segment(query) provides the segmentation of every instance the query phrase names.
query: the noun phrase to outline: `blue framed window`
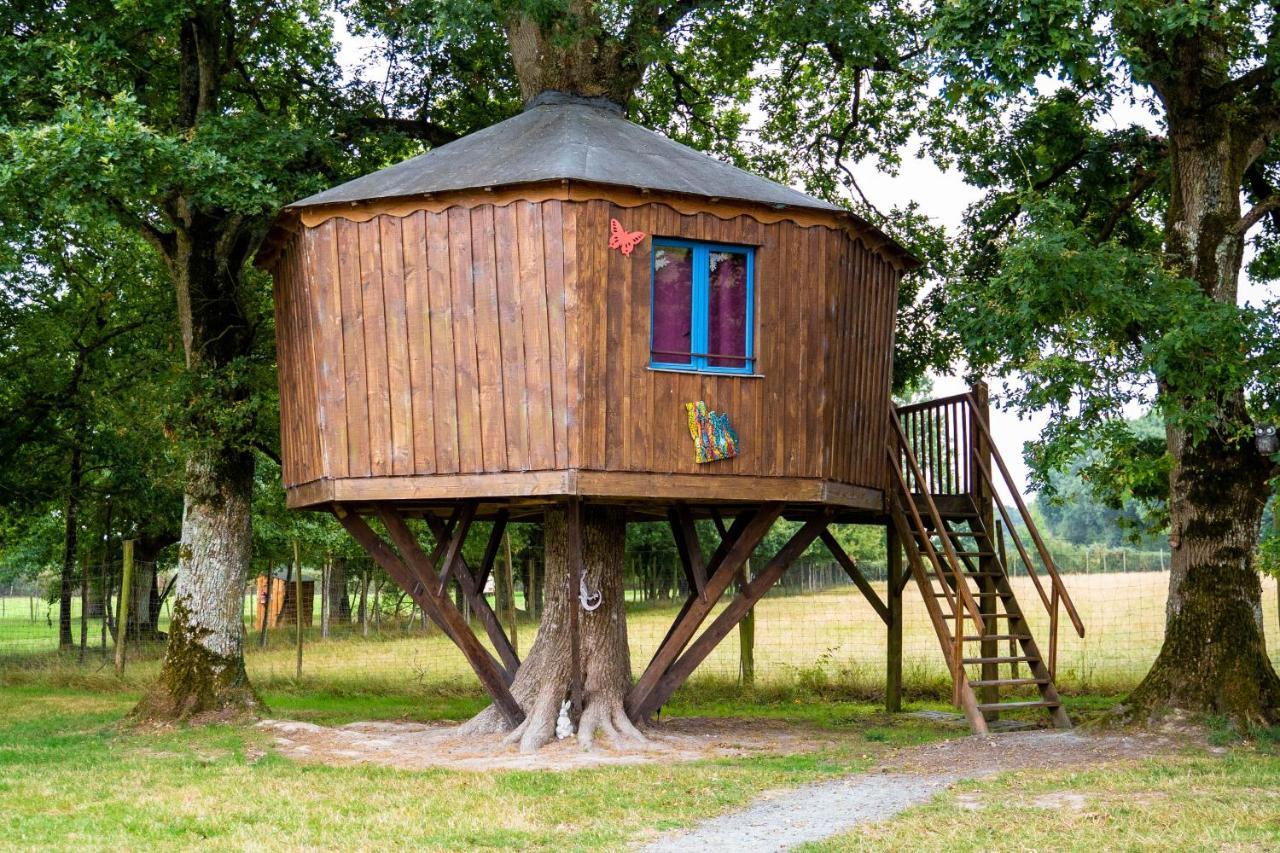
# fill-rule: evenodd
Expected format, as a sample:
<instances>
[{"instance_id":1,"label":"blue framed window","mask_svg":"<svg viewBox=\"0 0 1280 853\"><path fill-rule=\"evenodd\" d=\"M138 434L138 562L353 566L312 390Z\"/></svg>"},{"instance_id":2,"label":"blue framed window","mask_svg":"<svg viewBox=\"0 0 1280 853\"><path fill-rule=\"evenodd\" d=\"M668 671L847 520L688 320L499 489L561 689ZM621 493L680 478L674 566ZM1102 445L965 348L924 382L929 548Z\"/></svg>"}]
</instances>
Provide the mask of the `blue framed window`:
<instances>
[{"instance_id":1,"label":"blue framed window","mask_svg":"<svg viewBox=\"0 0 1280 853\"><path fill-rule=\"evenodd\" d=\"M753 331L754 317L754 251L752 247L655 237L651 246L651 368L717 373L750 374L755 372Z\"/></svg>"}]
</instances>

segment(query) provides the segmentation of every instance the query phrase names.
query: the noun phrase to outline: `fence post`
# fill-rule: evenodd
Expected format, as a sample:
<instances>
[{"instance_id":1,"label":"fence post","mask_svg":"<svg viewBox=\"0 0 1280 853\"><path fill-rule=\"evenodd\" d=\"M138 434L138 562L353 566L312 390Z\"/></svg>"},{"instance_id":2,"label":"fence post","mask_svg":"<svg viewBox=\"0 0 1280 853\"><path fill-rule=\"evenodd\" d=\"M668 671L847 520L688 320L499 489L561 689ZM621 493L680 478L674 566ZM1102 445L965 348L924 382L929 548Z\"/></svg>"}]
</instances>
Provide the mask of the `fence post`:
<instances>
[{"instance_id":1,"label":"fence post","mask_svg":"<svg viewBox=\"0 0 1280 853\"><path fill-rule=\"evenodd\" d=\"M505 558L501 569L503 573L502 584L505 591L505 596L503 602L505 609L504 615L508 621L512 651L518 655L518 636L514 595L514 574L509 531L504 531L503 537ZM527 595L526 597L526 609L528 606Z\"/></svg>"},{"instance_id":2,"label":"fence post","mask_svg":"<svg viewBox=\"0 0 1280 853\"><path fill-rule=\"evenodd\" d=\"M902 678L902 655L903 625L901 585L902 577L902 549L895 529L890 524L886 529L886 546L887 552L886 575L887 584L886 590L889 618L887 644L885 707L887 712L901 712Z\"/></svg>"},{"instance_id":3,"label":"fence post","mask_svg":"<svg viewBox=\"0 0 1280 853\"><path fill-rule=\"evenodd\" d=\"M296 678L300 679L302 672L303 648L302 593L301 565L300 560L299 543L296 538L293 542L293 549L295 584L296 655Z\"/></svg>"},{"instance_id":4,"label":"fence post","mask_svg":"<svg viewBox=\"0 0 1280 853\"><path fill-rule=\"evenodd\" d=\"M78 663L83 665L86 653L88 628L88 593L89 589L88 582L89 558L87 554L81 562L80 642Z\"/></svg>"},{"instance_id":5,"label":"fence post","mask_svg":"<svg viewBox=\"0 0 1280 853\"><path fill-rule=\"evenodd\" d=\"M117 615L115 662L115 670L117 677L122 677L124 670L126 649L127 627L129 619L130 594L133 578L134 562L133 557L134 541L130 539L123 542L123 555L122 582Z\"/></svg>"}]
</instances>

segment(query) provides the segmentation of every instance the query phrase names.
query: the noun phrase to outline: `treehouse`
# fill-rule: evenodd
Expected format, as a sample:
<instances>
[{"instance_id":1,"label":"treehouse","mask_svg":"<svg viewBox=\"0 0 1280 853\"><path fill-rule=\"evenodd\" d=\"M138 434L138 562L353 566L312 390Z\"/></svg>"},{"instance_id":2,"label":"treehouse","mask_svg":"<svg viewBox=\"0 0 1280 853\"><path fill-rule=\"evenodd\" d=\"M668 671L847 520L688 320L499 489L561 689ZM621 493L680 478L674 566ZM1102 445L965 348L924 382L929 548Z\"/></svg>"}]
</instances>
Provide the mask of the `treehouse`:
<instances>
[{"instance_id":1,"label":"treehouse","mask_svg":"<svg viewBox=\"0 0 1280 853\"><path fill-rule=\"evenodd\" d=\"M613 506L630 519L670 523L692 593L656 656L626 697L627 712L636 721L653 713L809 544L822 538L889 626L891 702L903 587L913 578L921 590L957 684L957 700L977 730L1004 707L993 691L1026 685L1057 724L1066 725L1049 670L1016 606L996 528L1018 535L993 493L1004 466L993 467L983 399L968 395L895 412L889 397L898 282L918 261L873 226L841 208L738 169L631 123L608 101L547 91L515 118L288 206L259 255L275 277L284 487L293 508L331 511L461 648L509 722L524 716L508 689L521 665L482 594L504 524L558 507ZM887 600L882 600L825 529L830 523L882 524L894 543ZM781 516L806 522L787 546L697 635L771 524ZM1029 528L1046 579L1036 587L1047 605L1079 622L1034 526ZM466 566L460 544L475 519L497 520L483 565ZM448 582L460 584L494 650L486 649L444 592ZM692 524L712 518L724 538L713 555L702 554ZM424 518L436 541L426 548L404 521ZM1016 558L1036 563L1020 538ZM378 517L389 540L368 525Z\"/></svg>"}]
</instances>

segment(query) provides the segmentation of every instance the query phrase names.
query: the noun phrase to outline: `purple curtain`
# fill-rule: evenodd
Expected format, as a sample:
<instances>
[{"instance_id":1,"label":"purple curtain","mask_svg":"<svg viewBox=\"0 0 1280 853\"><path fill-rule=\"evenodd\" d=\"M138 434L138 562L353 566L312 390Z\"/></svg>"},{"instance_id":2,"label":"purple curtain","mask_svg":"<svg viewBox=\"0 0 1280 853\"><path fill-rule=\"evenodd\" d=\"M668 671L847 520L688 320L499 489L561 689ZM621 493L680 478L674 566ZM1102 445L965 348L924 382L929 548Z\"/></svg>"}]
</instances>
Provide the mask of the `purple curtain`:
<instances>
[{"instance_id":1,"label":"purple curtain","mask_svg":"<svg viewBox=\"0 0 1280 853\"><path fill-rule=\"evenodd\" d=\"M709 255L708 353L724 356L747 356L747 256L741 253L712 251ZM722 358L708 358L709 367L742 368L749 366L745 358Z\"/></svg>"},{"instance_id":2,"label":"purple curtain","mask_svg":"<svg viewBox=\"0 0 1280 853\"><path fill-rule=\"evenodd\" d=\"M690 364L691 338L692 250L684 247L655 247L654 303L653 308L652 357L655 362L670 364Z\"/></svg>"}]
</instances>

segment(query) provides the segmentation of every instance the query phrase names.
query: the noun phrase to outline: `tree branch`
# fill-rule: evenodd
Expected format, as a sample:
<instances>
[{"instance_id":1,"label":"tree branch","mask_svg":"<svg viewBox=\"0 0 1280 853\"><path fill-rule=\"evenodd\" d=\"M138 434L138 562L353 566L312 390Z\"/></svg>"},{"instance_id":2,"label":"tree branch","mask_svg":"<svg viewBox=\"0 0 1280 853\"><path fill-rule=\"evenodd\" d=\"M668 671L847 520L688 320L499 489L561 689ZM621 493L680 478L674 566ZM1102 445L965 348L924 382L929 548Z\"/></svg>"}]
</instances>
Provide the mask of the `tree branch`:
<instances>
[{"instance_id":1,"label":"tree branch","mask_svg":"<svg viewBox=\"0 0 1280 853\"><path fill-rule=\"evenodd\" d=\"M407 136L427 142L434 147L439 147L460 138L460 134L434 122L422 119L390 117L362 116L355 122L360 126L370 130L399 132Z\"/></svg>"},{"instance_id":2,"label":"tree branch","mask_svg":"<svg viewBox=\"0 0 1280 853\"><path fill-rule=\"evenodd\" d=\"M1280 194L1275 194L1258 203L1245 214L1234 226L1236 233L1242 236L1250 229L1270 213L1280 211Z\"/></svg>"}]
</instances>

